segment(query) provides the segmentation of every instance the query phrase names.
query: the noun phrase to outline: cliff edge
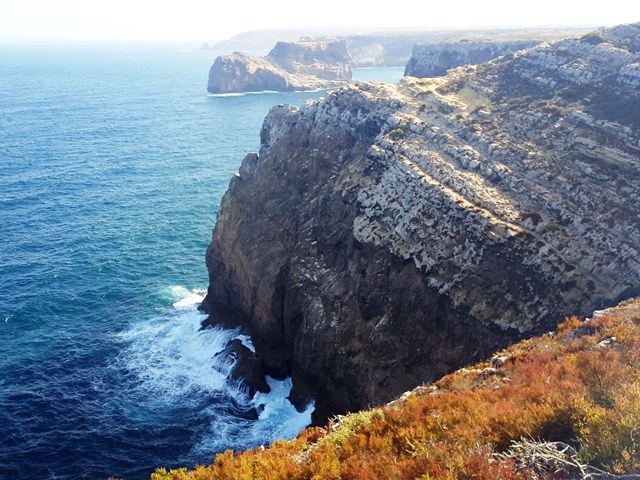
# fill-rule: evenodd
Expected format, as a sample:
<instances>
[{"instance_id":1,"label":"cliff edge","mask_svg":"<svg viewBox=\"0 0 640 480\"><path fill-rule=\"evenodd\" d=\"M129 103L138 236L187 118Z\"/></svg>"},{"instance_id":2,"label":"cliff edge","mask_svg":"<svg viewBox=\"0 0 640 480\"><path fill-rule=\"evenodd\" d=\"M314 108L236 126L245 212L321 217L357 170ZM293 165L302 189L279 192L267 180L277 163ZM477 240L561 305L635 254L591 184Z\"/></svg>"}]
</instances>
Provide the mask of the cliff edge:
<instances>
[{"instance_id":1,"label":"cliff edge","mask_svg":"<svg viewBox=\"0 0 640 480\"><path fill-rule=\"evenodd\" d=\"M203 306L214 322L223 317L247 327L268 373L292 373L296 392L313 394L317 401L317 418L386 402L413 386L436 379L462 365L484 357L519 338L549 330L562 315L585 314L638 292L640 284L640 168L640 23L519 51L482 65L453 69L447 76L423 80L408 77L396 85L376 83L350 85L300 109L289 106L274 107L263 123L260 153L247 155L224 197L207 255L210 284Z\"/></svg>"},{"instance_id":2,"label":"cliff edge","mask_svg":"<svg viewBox=\"0 0 640 480\"><path fill-rule=\"evenodd\" d=\"M212 94L266 91L283 91L312 90L338 87L351 80L352 74L350 58L345 41L307 41L303 42L278 42L265 58L238 52L217 58L210 69L207 91Z\"/></svg>"}]
</instances>

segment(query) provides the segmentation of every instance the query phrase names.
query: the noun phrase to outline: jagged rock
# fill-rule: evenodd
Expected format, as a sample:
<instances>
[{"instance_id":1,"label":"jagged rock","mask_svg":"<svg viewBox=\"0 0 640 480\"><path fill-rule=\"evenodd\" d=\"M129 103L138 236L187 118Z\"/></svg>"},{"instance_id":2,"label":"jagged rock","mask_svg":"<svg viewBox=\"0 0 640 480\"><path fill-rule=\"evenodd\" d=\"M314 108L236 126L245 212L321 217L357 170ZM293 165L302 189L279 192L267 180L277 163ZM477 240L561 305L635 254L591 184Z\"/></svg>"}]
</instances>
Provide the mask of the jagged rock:
<instances>
[{"instance_id":1,"label":"jagged rock","mask_svg":"<svg viewBox=\"0 0 640 480\"><path fill-rule=\"evenodd\" d=\"M430 77L446 75L448 69L466 65L475 65L489 61L505 54L528 48L541 42L532 39L531 41L494 41L466 42L434 43L418 44L413 47L412 54L405 68L405 75L416 77Z\"/></svg>"},{"instance_id":2,"label":"jagged rock","mask_svg":"<svg viewBox=\"0 0 640 480\"><path fill-rule=\"evenodd\" d=\"M229 362L233 364L233 368L231 372L231 380L240 382L247 387L249 396L253 397L257 391L268 393L271 390L266 381L262 361L258 359L253 351L243 344L240 339L232 339L222 351L215 355L214 359L219 363Z\"/></svg>"},{"instance_id":3,"label":"jagged rock","mask_svg":"<svg viewBox=\"0 0 640 480\"><path fill-rule=\"evenodd\" d=\"M598 343L595 348L607 348L612 346L616 344L618 342L617 341L616 337L607 337Z\"/></svg>"},{"instance_id":4,"label":"jagged rock","mask_svg":"<svg viewBox=\"0 0 640 480\"><path fill-rule=\"evenodd\" d=\"M498 369L502 368L509 359L509 357L507 356L496 356L491 358L490 363L491 367L495 368L493 369Z\"/></svg>"},{"instance_id":5,"label":"jagged rock","mask_svg":"<svg viewBox=\"0 0 640 480\"><path fill-rule=\"evenodd\" d=\"M640 291L640 93L628 82L615 81L640 62L640 24L605 30L599 44L580 38L545 44L478 66L454 69L446 77L427 79L408 78L395 85L374 83L350 85L300 109L288 106L274 107L264 121L259 156L248 155L224 197L207 257L210 283L205 305L215 322L217 309L249 328L258 354L268 369L292 372L295 389L308 388L316 394L316 418L382 403L423 382L429 382L469 362L486 357L516 339L549 330L565 315L584 315Z\"/></svg>"},{"instance_id":6,"label":"jagged rock","mask_svg":"<svg viewBox=\"0 0 640 480\"><path fill-rule=\"evenodd\" d=\"M209 71L208 92L214 94L262 91L283 91L312 90L324 88L333 88L343 85L352 78L349 54L344 41L310 42L278 42L266 57L260 57L238 52L217 58Z\"/></svg>"}]
</instances>

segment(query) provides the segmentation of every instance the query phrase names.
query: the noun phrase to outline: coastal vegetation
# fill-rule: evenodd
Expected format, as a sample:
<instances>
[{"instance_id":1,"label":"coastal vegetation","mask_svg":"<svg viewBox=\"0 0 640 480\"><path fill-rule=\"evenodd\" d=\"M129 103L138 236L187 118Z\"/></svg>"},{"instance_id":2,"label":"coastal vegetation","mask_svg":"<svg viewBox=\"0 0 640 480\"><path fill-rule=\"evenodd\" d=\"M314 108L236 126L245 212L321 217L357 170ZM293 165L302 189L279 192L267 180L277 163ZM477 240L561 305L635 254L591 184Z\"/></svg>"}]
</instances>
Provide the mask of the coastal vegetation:
<instances>
[{"instance_id":1,"label":"coastal vegetation","mask_svg":"<svg viewBox=\"0 0 640 480\"><path fill-rule=\"evenodd\" d=\"M583 321L570 316L552 333L517 343L484 362L455 372L430 385L421 386L383 407L337 417L323 427L308 427L293 441L277 441L268 448L261 447L243 452L226 451L216 456L213 465L173 470L159 469L151 476L152 480L272 479L472 479L551 479L596 477L606 473L608 478L640 471L640 299L632 299Z\"/></svg>"}]
</instances>

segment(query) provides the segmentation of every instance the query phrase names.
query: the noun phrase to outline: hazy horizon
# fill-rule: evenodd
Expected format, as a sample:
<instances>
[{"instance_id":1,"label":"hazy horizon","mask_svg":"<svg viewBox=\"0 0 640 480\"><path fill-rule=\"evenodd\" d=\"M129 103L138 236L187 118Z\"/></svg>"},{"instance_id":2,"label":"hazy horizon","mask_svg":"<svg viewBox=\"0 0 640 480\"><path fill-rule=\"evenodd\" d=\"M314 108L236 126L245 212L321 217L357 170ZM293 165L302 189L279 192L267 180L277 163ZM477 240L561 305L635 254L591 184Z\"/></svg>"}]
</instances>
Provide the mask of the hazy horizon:
<instances>
[{"instance_id":1,"label":"hazy horizon","mask_svg":"<svg viewBox=\"0 0 640 480\"><path fill-rule=\"evenodd\" d=\"M271 34L281 32L285 34L289 33L340 35L350 35L384 33L414 33L430 31L468 31L524 29L582 29L606 27L611 25L589 24L591 25L543 25L521 26L516 25L504 26L473 26L405 27L339 27L325 26L281 28L264 28L241 31L224 38L172 39L101 39L35 40L0 40L0 46L19 46L29 48L52 48L65 47L83 49L88 48L92 49L96 48L125 47L145 48L168 47L179 48L187 50L196 50L205 43L212 46L219 42L233 41L236 37L240 38L246 34L260 33Z\"/></svg>"},{"instance_id":2,"label":"hazy horizon","mask_svg":"<svg viewBox=\"0 0 640 480\"><path fill-rule=\"evenodd\" d=\"M474 29L482 28L595 27L640 21L640 4L630 4L624 0L594 3L573 1L563 2L544 0L529 4L493 0L482 2L460 1L452 11L448 4L430 4L414 1L405 2L400 9L368 4L364 7L335 0L326 0L309 14L301 9L299 3L291 0L282 0L268 4L253 2L239 4L215 5L203 0L185 0L179 4L158 4L149 0L114 0L108 3L94 1L60 0L54 3L43 0L4 0L3 14L0 18L0 43L113 43L152 43L213 42L227 39L239 33L257 30L316 30L320 29L377 30Z\"/></svg>"}]
</instances>

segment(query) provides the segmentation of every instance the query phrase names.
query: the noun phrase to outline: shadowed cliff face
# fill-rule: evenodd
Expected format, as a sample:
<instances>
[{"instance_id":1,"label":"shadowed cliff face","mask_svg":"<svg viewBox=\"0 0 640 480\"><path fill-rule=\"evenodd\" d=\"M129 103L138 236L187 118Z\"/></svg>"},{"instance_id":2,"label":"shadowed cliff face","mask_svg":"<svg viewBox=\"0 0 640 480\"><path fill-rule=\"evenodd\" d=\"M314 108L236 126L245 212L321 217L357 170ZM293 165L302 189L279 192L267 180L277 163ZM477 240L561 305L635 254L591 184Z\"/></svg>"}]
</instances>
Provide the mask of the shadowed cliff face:
<instances>
[{"instance_id":1,"label":"shadowed cliff face","mask_svg":"<svg viewBox=\"0 0 640 480\"><path fill-rule=\"evenodd\" d=\"M584 314L638 291L640 284L640 195L638 188L640 156L638 75L640 28L634 25L609 30L600 36L547 44L477 67L460 68L439 79L406 79L397 85L361 84L347 87L301 109L285 106L274 108L264 121L259 155L247 155L224 198L207 256L211 284L203 308L214 313L212 322L223 317L248 327L267 371L294 374L294 389L315 395L319 417L382 403L422 382L432 380L519 338L544 331L565 314Z\"/></svg>"}]
</instances>

